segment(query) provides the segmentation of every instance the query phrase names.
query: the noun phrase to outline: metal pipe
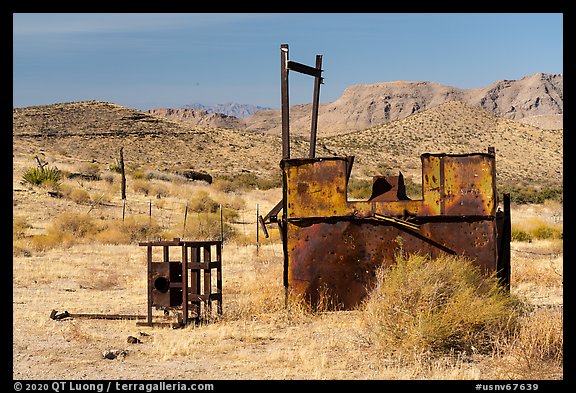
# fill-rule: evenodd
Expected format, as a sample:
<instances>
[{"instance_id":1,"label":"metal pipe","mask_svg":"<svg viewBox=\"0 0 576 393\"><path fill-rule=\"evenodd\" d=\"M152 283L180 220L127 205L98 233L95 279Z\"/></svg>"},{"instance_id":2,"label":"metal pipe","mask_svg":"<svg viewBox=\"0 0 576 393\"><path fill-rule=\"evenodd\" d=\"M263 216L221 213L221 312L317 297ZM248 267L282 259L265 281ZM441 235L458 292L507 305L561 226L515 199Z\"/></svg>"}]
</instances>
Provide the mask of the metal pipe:
<instances>
[{"instance_id":1,"label":"metal pipe","mask_svg":"<svg viewBox=\"0 0 576 393\"><path fill-rule=\"evenodd\" d=\"M322 82L322 78L319 76L315 76L314 83L313 106L312 110L311 129L310 148L310 152L309 157L314 159L315 155L316 142L317 128L318 117L319 103L320 85ZM321 71L322 63L322 55L316 55L316 69Z\"/></svg>"},{"instance_id":2,"label":"metal pipe","mask_svg":"<svg viewBox=\"0 0 576 393\"><path fill-rule=\"evenodd\" d=\"M282 159L289 159L290 157L289 123L289 108L288 85L288 44L281 44L281 94L282 116Z\"/></svg>"}]
</instances>

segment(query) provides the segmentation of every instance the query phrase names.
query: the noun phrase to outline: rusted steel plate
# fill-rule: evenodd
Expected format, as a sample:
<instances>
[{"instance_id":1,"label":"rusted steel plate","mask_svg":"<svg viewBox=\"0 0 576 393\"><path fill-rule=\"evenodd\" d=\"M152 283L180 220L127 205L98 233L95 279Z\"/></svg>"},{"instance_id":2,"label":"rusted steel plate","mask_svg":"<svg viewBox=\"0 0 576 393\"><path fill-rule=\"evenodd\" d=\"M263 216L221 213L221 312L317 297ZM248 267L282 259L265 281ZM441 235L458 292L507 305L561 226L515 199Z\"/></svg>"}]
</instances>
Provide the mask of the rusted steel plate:
<instances>
[{"instance_id":1,"label":"rusted steel plate","mask_svg":"<svg viewBox=\"0 0 576 393\"><path fill-rule=\"evenodd\" d=\"M295 159L283 161L286 182L287 206L287 218L339 216L350 214L351 210L347 205L347 169L348 163L345 158L320 158L316 159Z\"/></svg>"},{"instance_id":2,"label":"rusted steel plate","mask_svg":"<svg viewBox=\"0 0 576 393\"><path fill-rule=\"evenodd\" d=\"M372 286L376 270L381 266L390 266L394 261L394 255L402 249L405 253L429 253L434 257L445 253L463 255L475 258L477 264L486 272L493 272L496 268L496 246L495 237L489 236L495 229L495 221L449 222L435 222L421 223L419 231L406 230L397 226L366 219L341 221L335 220L289 222L287 231L288 249L288 283L292 293L301 296L312 304L317 304L320 294L328 295L330 301L336 308L349 309L358 304Z\"/></svg>"},{"instance_id":3,"label":"rusted steel plate","mask_svg":"<svg viewBox=\"0 0 576 393\"><path fill-rule=\"evenodd\" d=\"M493 154L478 153L458 155L422 154L423 196L421 200L409 200L405 195L402 177L374 177L375 185L369 201L348 201L346 188L352 160L345 158L283 160L285 195L285 275L291 295L302 297L312 304L327 300L336 308L348 309L357 305L370 289L378 267L394 263L394 256L400 247L407 253L428 253L435 256L445 253L469 256L487 275L497 270L498 252L496 218L495 159Z\"/></svg>"}]
</instances>

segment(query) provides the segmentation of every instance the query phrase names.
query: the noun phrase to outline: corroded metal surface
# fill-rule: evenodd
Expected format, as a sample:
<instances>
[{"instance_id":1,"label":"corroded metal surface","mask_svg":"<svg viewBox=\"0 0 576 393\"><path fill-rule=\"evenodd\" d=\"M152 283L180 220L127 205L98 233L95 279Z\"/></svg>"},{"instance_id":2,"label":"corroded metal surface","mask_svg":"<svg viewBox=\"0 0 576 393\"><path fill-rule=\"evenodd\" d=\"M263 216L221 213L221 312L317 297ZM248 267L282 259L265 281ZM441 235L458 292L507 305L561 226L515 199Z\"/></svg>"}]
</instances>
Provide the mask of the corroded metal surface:
<instances>
[{"instance_id":1,"label":"corroded metal surface","mask_svg":"<svg viewBox=\"0 0 576 393\"><path fill-rule=\"evenodd\" d=\"M290 147L288 81L289 70L315 76L314 108L317 109L319 84L321 80L321 62L318 56L315 68L288 60L288 44L282 44L281 52L282 143L283 199L263 218L259 217L266 236L266 223L277 222L282 236L284 256L284 283L287 293L315 305L319 303L339 309L348 309L358 305L372 287L377 268L393 264L396 252L417 253L428 253L435 257L443 253L469 256L487 275L496 272L502 283L508 288L510 276L510 219L509 196L504 194L504 211L498 211L494 147L489 147L487 153L456 154L422 154L422 199L410 200L406 194L403 176L374 176L371 197L365 201L347 201L347 189L354 157L315 158L317 110L313 110L309 158L290 158ZM282 209L282 218L277 217Z\"/></svg>"},{"instance_id":2,"label":"corroded metal surface","mask_svg":"<svg viewBox=\"0 0 576 393\"><path fill-rule=\"evenodd\" d=\"M281 166L284 172L285 190L284 230L286 283L292 295L301 297L313 304L327 301L337 308L349 309L357 305L370 289L377 269L382 265L387 266L394 262L394 255L400 250L409 253L430 253L433 257L445 253L469 256L487 274L498 270L498 253L496 215L495 158L493 154L475 153L462 155L426 154L421 155L423 179L421 200L410 200L405 194L402 176L387 177L374 176L374 189L369 201L347 201L347 185L352 159L339 157L282 160Z\"/></svg>"},{"instance_id":3,"label":"corroded metal surface","mask_svg":"<svg viewBox=\"0 0 576 393\"><path fill-rule=\"evenodd\" d=\"M178 237L171 240L166 240L138 243L147 248L148 282L148 300L147 321L139 324L144 325L154 325L152 308L162 309L166 312L175 311L178 316L178 324L185 325L191 320L199 321L201 317L209 318L212 311L212 303L216 301L218 314L222 314L222 241L181 241ZM161 251L161 257L154 254L155 249ZM213 282L215 278L215 286Z\"/></svg>"}]
</instances>

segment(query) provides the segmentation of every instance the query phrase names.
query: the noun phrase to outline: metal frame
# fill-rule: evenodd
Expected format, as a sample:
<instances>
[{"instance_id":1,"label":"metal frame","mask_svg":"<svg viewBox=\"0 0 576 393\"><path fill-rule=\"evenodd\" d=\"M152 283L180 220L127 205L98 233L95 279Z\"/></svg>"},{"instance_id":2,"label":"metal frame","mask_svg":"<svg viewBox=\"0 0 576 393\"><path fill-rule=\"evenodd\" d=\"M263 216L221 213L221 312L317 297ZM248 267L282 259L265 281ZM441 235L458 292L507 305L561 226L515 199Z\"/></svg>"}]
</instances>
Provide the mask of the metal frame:
<instances>
[{"instance_id":1,"label":"metal frame","mask_svg":"<svg viewBox=\"0 0 576 393\"><path fill-rule=\"evenodd\" d=\"M347 189L354 157L315 158L316 133L321 77L321 56L317 55L316 68L288 61L288 45L282 44L281 50L282 147L283 199L263 218L259 218L264 234L268 237L265 224L274 222L278 224L283 243L284 259L284 272L283 276L287 303L289 295L295 295L314 305L321 301L339 309L349 309L355 307L367 293L374 281L376 269L393 263L397 252L422 252L437 256L443 253L468 256L486 274L496 273L504 287L509 289L510 277L510 201L508 193L504 195L504 212L498 208L496 185L495 149L488 146L488 152L463 154L427 153L421 155L422 167L422 200L412 200L406 196L402 174L395 176L374 176L373 193L368 201L347 201ZM314 95L309 158L290 158L288 75L289 69L315 77ZM321 295L330 298L320 300Z\"/></svg>"},{"instance_id":2,"label":"metal frame","mask_svg":"<svg viewBox=\"0 0 576 393\"><path fill-rule=\"evenodd\" d=\"M147 247L147 278L148 284L147 321L137 323L141 325L151 325L164 322L153 322L153 308L162 309L167 313L174 310L178 315L177 325L186 325L191 321L198 322L202 319L209 319L212 315L212 303L217 301L217 314L222 315L222 241L181 241L178 237L170 241L139 242L140 246ZM154 247L162 247L162 260L154 260ZM212 293L213 285L214 269L216 274L216 291ZM171 248L180 248L179 252L172 253Z\"/></svg>"}]
</instances>

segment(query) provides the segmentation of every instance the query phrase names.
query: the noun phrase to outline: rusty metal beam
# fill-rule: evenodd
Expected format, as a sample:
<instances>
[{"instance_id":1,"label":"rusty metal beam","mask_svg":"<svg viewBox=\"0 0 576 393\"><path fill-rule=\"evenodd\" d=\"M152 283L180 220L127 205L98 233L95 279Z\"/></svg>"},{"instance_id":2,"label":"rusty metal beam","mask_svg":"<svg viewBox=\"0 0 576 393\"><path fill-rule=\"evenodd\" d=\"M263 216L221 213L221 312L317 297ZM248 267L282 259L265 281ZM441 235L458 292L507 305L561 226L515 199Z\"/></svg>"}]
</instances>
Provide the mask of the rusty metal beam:
<instances>
[{"instance_id":1,"label":"rusty metal beam","mask_svg":"<svg viewBox=\"0 0 576 393\"><path fill-rule=\"evenodd\" d=\"M318 71L318 75L315 75L314 85L313 102L311 121L310 151L309 155L310 159L315 157L316 144L317 126L319 103L320 86L322 82L321 74L322 60L322 55L316 55L316 70Z\"/></svg>"},{"instance_id":2,"label":"rusty metal beam","mask_svg":"<svg viewBox=\"0 0 576 393\"><path fill-rule=\"evenodd\" d=\"M68 311L64 311L60 313L56 310L52 310L50 315L50 319L58 320L70 317L71 318L101 319L114 320L133 320L135 319L140 320L148 318L144 315L124 314L114 314L92 313L69 313Z\"/></svg>"},{"instance_id":3,"label":"rusty metal beam","mask_svg":"<svg viewBox=\"0 0 576 393\"><path fill-rule=\"evenodd\" d=\"M287 68L294 71L319 78L321 79L321 71L322 73L321 67L322 66L318 67L318 56L322 56L317 54L316 63L316 68L312 67L293 61L287 61ZM320 64L321 66L321 59Z\"/></svg>"}]
</instances>

